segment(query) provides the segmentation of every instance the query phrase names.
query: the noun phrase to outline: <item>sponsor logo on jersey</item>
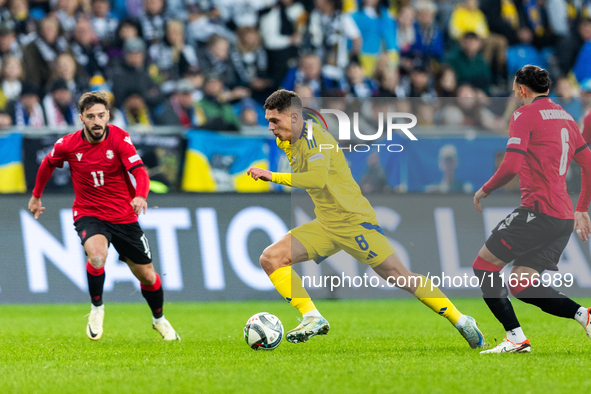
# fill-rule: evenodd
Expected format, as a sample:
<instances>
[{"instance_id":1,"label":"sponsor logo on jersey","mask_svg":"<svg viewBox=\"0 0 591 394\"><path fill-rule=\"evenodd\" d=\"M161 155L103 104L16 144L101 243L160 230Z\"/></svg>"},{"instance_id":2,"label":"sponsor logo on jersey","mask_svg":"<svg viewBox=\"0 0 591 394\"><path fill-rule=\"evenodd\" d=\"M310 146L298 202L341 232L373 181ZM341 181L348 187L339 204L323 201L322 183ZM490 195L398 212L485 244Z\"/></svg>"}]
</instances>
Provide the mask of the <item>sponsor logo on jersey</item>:
<instances>
[{"instance_id":1,"label":"sponsor logo on jersey","mask_svg":"<svg viewBox=\"0 0 591 394\"><path fill-rule=\"evenodd\" d=\"M515 144L519 145L521 142L521 138L513 137L509 139L507 145L514 144Z\"/></svg>"},{"instance_id":2,"label":"sponsor logo on jersey","mask_svg":"<svg viewBox=\"0 0 591 394\"><path fill-rule=\"evenodd\" d=\"M550 120L559 119L570 120L574 120L572 116L570 114L563 110L555 109L548 109L546 110L541 110L539 111L541 115L543 120Z\"/></svg>"},{"instance_id":3,"label":"sponsor logo on jersey","mask_svg":"<svg viewBox=\"0 0 591 394\"><path fill-rule=\"evenodd\" d=\"M81 159L83 154L81 153L76 153L76 156L79 162Z\"/></svg>"},{"instance_id":4,"label":"sponsor logo on jersey","mask_svg":"<svg viewBox=\"0 0 591 394\"><path fill-rule=\"evenodd\" d=\"M128 136L124 138L124 141L130 144L131 145L133 145L130 137Z\"/></svg>"},{"instance_id":5,"label":"sponsor logo on jersey","mask_svg":"<svg viewBox=\"0 0 591 394\"><path fill-rule=\"evenodd\" d=\"M137 154L133 156L128 159L131 162L129 163L133 163L139 160L141 160L140 156Z\"/></svg>"},{"instance_id":6,"label":"sponsor logo on jersey","mask_svg":"<svg viewBox=\"0 0 591 394\"><path fill-rule=\"evenodd\" d=\"M522 113L518 111L515 111L514 114L514 120L515 122Z\"/></svg>"},{"instance_id":7,"label":"sponsor logo on jersey","mask_svg":"<svg viewBox=\"0 0 591 394\"><path fill-rule=\"evenodd\" d=\"M112 150L107 150L106 155L106 156L108 159L112 159L114 156L114 154Z\"/></svg>"},{"instance_id":8,"label":"sponsor logo on jersey","mask_svg":"<svg viewBox=\"0 0 591 394\"><path fill-rule=\"evenodd\" d=\"M319 153L312 156L308 159L308 162L311 162L316 160L320 160L325 158L323 154Z\"/></svg>"}]
</instances>

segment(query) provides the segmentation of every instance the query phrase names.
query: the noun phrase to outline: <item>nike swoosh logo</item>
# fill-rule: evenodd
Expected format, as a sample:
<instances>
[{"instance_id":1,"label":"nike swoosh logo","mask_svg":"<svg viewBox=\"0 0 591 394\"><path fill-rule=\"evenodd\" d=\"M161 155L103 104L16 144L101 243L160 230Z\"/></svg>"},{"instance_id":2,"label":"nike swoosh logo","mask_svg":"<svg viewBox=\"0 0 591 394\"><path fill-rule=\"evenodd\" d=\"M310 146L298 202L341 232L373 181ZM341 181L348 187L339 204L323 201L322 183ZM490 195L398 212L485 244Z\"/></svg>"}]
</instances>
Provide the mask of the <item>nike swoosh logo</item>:
<instances>
[{"instance_id":1,"label":"nike swoosh logo","mask_svg":"<svg viewBox=\"0 0 591 394\"><path fill-rule=\"evenodd\" d=\"M91 336L92 338L93 336L93 338L97 336L98 334L93 333L91 329L90 325L88 325L88 329Z\"/></svg>"}]
</instances>

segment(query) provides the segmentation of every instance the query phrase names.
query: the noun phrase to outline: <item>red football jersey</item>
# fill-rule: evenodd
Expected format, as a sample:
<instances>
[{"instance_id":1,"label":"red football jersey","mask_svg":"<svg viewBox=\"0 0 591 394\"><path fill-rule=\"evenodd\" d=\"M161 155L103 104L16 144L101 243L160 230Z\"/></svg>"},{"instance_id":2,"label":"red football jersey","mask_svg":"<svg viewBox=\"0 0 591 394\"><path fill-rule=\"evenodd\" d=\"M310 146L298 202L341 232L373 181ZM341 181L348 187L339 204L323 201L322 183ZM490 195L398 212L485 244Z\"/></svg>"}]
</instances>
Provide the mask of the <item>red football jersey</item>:
<instances>
[{"instance_id":1,"label":"red football jersey","mask_svg":"<svg viewBox=\"0 0 591 394\"><path fill-rule=\"evenodd\" d=\"M591 109L589 110L588 110L583 120L583 123L581 129L581 133L583 138L587 144L591 144Z\"/></svg>"},{"instance_id":2,"label":"red football jersey","mask_svg":"<svg viewBox=\"0 0 591 394\"><path fill-rule=\"evenodd\" d=\"M509 137L507 151L525 154L525 160L519 172L522 206L527 207L556 218L563 219L574 219L574 211L571 199L567 193L566 182L566 174L570 163L574 155L587 146L581 135L576 121L559 105L555 103L549 98L544 96L536 99L530 104L521 107L513 113L509 125Z\"/></svg>"},{"instance_id":3,"label":"red football jersey","mask_svg":"<svg viewBox=\"0 0 591 394\"><path fill-rule=\"evenodd\" d=\"M92 144L87 141L82 130L67 135L60 139L54 144L54 148L47 157L49 164L58 167L62 167L65 160L69 162L72 181L75 193L73 208L74 221L82 217L91 216L111 223L120 224L138 222L138 217L130 204L135 195L135 189L131 182L128 172L139 166L143 166L143 162L137 153L128 133L120 128L108 124L105 140L97 144Z\"/></svg>"}]
</instances>

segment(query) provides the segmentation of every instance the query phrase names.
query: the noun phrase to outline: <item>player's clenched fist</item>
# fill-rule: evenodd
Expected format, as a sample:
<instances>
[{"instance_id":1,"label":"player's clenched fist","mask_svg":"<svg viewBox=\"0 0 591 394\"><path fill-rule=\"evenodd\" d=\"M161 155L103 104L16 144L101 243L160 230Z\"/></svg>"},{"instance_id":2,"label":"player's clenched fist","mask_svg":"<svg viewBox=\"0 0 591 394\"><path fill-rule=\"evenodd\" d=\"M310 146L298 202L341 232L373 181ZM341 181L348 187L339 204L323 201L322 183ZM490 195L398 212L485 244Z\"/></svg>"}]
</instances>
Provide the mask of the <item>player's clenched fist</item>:
<instances>
[{"instance_id":1,"label":"player's clenched fist","mask_svg":"<svg viewBox=\"0 0 591 394\"><path fill-rule=\"evenodd\" d=\"M147 208L147 200L142 197L135 197L130 204L135 212L135 213L139 215L142 211L142 209L145 215Z\"/></svg>"},{"instance_id":2,"label":"player's clenched fist","mask_svg":"<svg viewBox=\"0 0 591 394\"><path fill-rule=\"evenodd\" d=\"M33 196L32 196L29 202L28 207L29 211L33 214L35 219L39 219L38 218L43 212L46 208L42 206L42 203L40 199Z\"/></svg>"},{"instance_id":3,"label":"player's clenched fist","mask_svg":"<svg viewBox=\"0 0 591 394\"><path fill-rule=\"evenodd\" d=\"M265 170L260 168L252 167L248 169L247 174L251 176L255 181L259 179L269 182L272 181L272 172L267 170Z\"/></svg>"}]
</instances>

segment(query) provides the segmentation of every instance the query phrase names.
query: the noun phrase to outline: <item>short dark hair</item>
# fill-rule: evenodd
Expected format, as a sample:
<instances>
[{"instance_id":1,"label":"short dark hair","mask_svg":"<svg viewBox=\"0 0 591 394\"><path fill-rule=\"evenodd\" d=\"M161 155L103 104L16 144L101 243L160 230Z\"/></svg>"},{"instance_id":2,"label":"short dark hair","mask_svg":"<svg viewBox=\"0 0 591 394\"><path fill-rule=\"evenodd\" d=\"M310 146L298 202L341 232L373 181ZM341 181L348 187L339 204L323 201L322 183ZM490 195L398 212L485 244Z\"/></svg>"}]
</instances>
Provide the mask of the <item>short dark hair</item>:
<instances>
[{"instance_id":1,"label":"short dark hair","mask_svg":"<svg viewBox=\"0 0 591 394\"><path fill-rule=\"evenodd\" d=\"M87 109L91 107L96 104L103 104L108 110L109 106L109 100L107 95L104 92L97 91L93 92L88 92L82 95L78 102L78 108L80 115Z\"/></svg>"},{"instance_id":2,"label":"short dark hair","mask_svg":"<svg viewBox=\"0 0 591 394\"><path fill-rule=\"evenodd\" d=\"M551 81L548 71L540 67L533 65L526 65L521 68L516 74L515 79L515 83L526 86L527 87L534 92L539 93L545 93L550 89Z\"/></svg>"},{"instance_id":3,"label":"short dark hair","mask_svg":"<svg viewBox=\"0 0 591 394\"><path fill-rule=\"evenodd\" d=\"M287 109L292 107L292 103L296 110L302 108L302 103L300 98L298 94L292 91L281 89L271 94L266 100L264 105L264 109L269 110L276 110L280 112L284 112Z\"/></svg>"}]
</instances>

